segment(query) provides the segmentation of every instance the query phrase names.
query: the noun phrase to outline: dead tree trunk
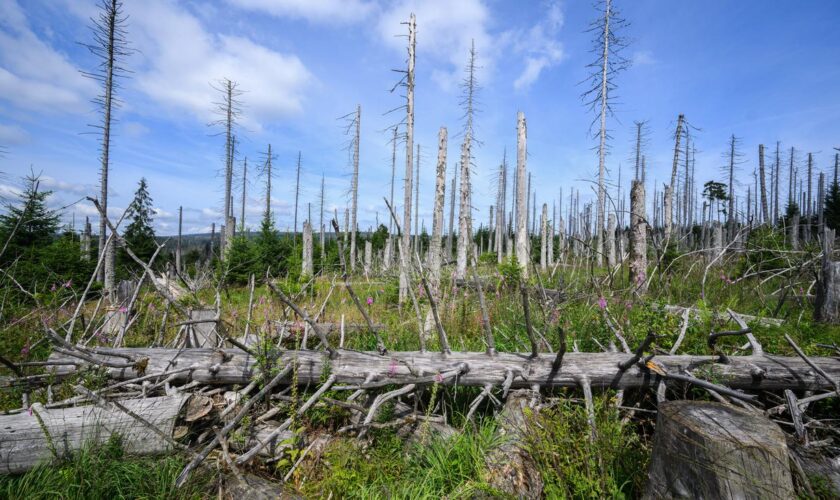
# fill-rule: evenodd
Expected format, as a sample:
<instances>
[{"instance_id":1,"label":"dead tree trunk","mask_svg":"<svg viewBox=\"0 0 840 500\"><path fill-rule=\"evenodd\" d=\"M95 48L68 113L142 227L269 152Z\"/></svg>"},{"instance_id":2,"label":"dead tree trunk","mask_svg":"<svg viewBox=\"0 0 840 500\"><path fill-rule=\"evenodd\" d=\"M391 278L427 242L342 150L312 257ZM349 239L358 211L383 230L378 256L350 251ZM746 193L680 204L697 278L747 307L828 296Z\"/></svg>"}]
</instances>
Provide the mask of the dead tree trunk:
<instances>
[{"instance_id":1,"label":"dead tree trunk","mask_svg":"<svg viewBox=\"0 0 840 500\"><path fill-rule=\"evenodd\" d=\"M506 189L507 175L506 154L505 154L499 169L497 205L496 208L496 233L495 250L497 254L497 263L502 264L504 257L504 245L506 238L505 224L506 218Z\"/></svg>"},{"instance_id":2,"label":"dead tree trunk","mask_svg":"<svg viewBox=\"0 0 840 500\"><path fill-rule=\"evenodd\" d=\"M646 291L647 281L646 271L647 265L647 227L644 183L640 180L633 180L631 187L631 209L630 232L630 252L629 279L638 294L642 294Z\"/></svg>"},{"instance_id":3,"label":"dead tree trunk","mask_svg":"<svg viewBox=\"0 0 840 500\"><path fill-rule=\"evenodd\" d=\"M313 238L311 225L308 221L304 221L303 224L302 259L302 275L308 277L313 276Z\"/></svg>"},{"instance_id":4,"label":"dead tree trunk","mask_svg":"<svg viewBox=\"0 0 840 500\"><path fill-rule=\"evenodd\" d=\"M607 258L607 264L609 268L613 268L617 263L616 240L616 217L615 213L610 213L608 217L608 221L606 233L605 249Z\"/></svg>"},{"instance_id":5,"label":"dead tree trunk","mask_svg":"<svg viewBox=\"0 0 840 500\"><path fill-rule=\"evenodd\" d=\"M548 233L547 204L543 203L540 225L540 269L543 271L547 270L548 264Z\"/></svg>"},{"instance_id":6,"label":"dead tree trunk","mask_svg":"<svg viewBox=\"0 0 840 500\"><path fill-rule=\"evenodd\" d=\"M670 183L665 187L664 214L664 239L666 246L669 242L671 237L673 220L672 206L673 202L673 194L677 180L677 173L679 158L681 137L683 133L684 114L679 114L675 136L674 155Z\"/></svg>"},{"instance_id":7,"label":"dead tree trunk","mask_svg":"<svg viewBox=\"0 0 840 500\"><path fill-rule=\"evenodd\" d=\"M183 207L179 205L179 211L178 232L176 244L175 260L176 262L176 269L178 273L182 273L183 269L182 268L182 223Z\"/></svg>"},{"instance_id":8,"label":"dead tree trunk","mask_svg":"<svg viewBox=\"0 0 840 500\"><path fill-rule=\"evenodd\" d=\"M607 387L622 389L648 386L652 373L638 363L631 363L625 368L620 368L636 358L631 354L615 353L565 353L560 370L552 370L555 354L539 354L535 359L519 353L499 353L490 357L484 352L453 352L444 356L436 352L389 352L387 357L375 352L336 350L334 359L325 351L301 350L281 352L281 360L297 359L302 368L297 376L299 384L317 384L326 368L336 377L336 382L346 384L365 384L376 387L392 384L426 383L435 381L435 374L458 374L458 385L483 387L486 383L501 384L514 373L511 388L531 388L534 384L544 387L579 387L581 378L587 378L593 387ZM257 359L240 349L224 349L224 357L218 349L189 349L121 348L98 350L102 353L88 356L115 364L104 371L114 380L127 380L140 376L133 365L128 367L126 358L146 363L143 374L171 372L172 384L193 380L208 384L248 384L259 369ZM805 390L834 389L834 385L818 374L800 357L762 356L729 356L725 364L716 356L673 356L657 355L653 362L666 374L680 374L702 364L706 378L724 383L730 389L767 390ZM68 364L52 367L56 377L72 374L88 362L65 352L51 353L50 362L72 362L79 366ZM811 357L809 359L833 380L840 378L840 362L833 358ZM192 370L174 373L178 369L188 367ZM527 374L527 380L515 375L520 373ZM364 382L369 375L372 381Z\"/></svg>"},{"instance_id":9,"label":"dead tree trunk","mask_svg":"<svg viewBox=\"0 0 840 500\"><path fill-rule=\"evenodd\" d=\"M81 241L81 260L86 261L90 261L90 255L92 231L91 222L90 224L89 216L86 216L84 230Z\"/></svg>"},{"instance_id":10,"label":"dead tree trunk","mask_svg":"<svg viewBox=\"0 0 840 500\"><path fill-rule=\"evenodd\" d=\"M456 195L456 190L457 176L459 168L457 162L454 170L451 183L449 221L447 228L448 232L447 231L446 252L445 250L446 261L450 261L452 258L453 242L455 234L454 229L454 219Z\"/></svg>"},{"instance_id":11,"label":"dead tree trunk","mask_svg":"<svg viewBox=\"0 0 840 500\"><path fill-rule=\"evenodd\" d=\"M720 403L682 400L662 403L659 407L652 456L645 498L772 498L787 499L796 497L789 468L788 450L784 434L778 426L764 416Z\"/></svg>"},{"instance_id":12,"label":"dead tree trunk","mask_svg":"<svg viewBox=\"0 0 840 500\"><path fill-rule=\"evenodd\" d=\"M299 151L296 169L295 199L294 215L293 224L293 231L292 233L293 245L296 249L296 240L298 225L297 227L299 203L300 185L301 161L301 152Z\"/></svg>"},{"instance_id":13,"label":"dead tree trunk","mask_svg":"<svg viewBox=\"0 0 840 500\"><path fill-rule=\"evenodd\" d=\"M438 154L436 170L435 196L433 210L432 232L428 254L429 282L432 293L436 294L440 286L440 280L442 257L442 249L441 245L443 225L443 214L445 199L447 143L447 130L444 126L439 131Z\"/></svg>"},{"instance_id":14,"label":"dead tree trunk","mask_svg":"<svg viewBox=\"0 0 840 500\"><path fill-rule=\"evenodd\" d=\"M769 220L769 213L767 199L767 195L765 175L765 165L764 144L759 144L759 169L760 193L760 197L762 217L762 223L766 224Z\"/></svg>"},{"instance_id":15,"label":"dead tree trunk","mask_svg":"<svg viewBox=\"0 0 840 500\"><path fill-rule=\"evenodd\" d=\"M840 323L840 262L833 261L833 250L835 233L834 229L826 228L824 232L822 244L823 248L821 271L817 285L815 307L815 316L818 321L835 324Z\"/></svg>"},{"instance_id":16,"label":"dead tree trunk","mask_svg":"<svg viewBox=\"0 0 840 500\"><path fill-rule=\"evenodd\" d=\"M364 256L364 271L366 275L370 275L372 271L372 243L369 239L365 241Z\"/></svg>"},{"instance_id":17,"label":"dead tree trunk","mask_svg":"<svg viewBox=\"0 0 840 500\"><path fill-rule=\"evenodd\" d=\"M459 203L459 225L456 252L456 266L454 274L456 279L464 279L466 275L467 259L471 243L470 238L470 223L471 215L470 192L470 166L469 137L465 137L461 152L461 176Z\"/></svg>"},{"instance_id":18,"label":"dead tree trunk","mask_svg":"<svg viewBox=\"0 0 840 500\"><path fill-rule=\"evenodd\" d=\"M403 218L401 252L409 252L411 240L410 232L411 226L411 209L413 161L414 117L414 88L415 82L414 77L416 34L416 18L412 12L408 24L409 35L408 46L408 64L405 83L406 87L406 155L404 189L404 214ZM402 303L408 298L409 270L406 266L411 262L410 255L400 258L400 275L399 302Z\"/></svg>"},{"instance_id":19,"label":"dead tree trunk","mask_svg":"<svg viewBox=\"0 0 840 500\"><path fill-rule=\"evenodd\" d=\"M516 183L516 257L524 278L528 277L530 260L528 250L527 205L527 178L526 173L527 147L526 143L527 139L526 122L524 112L520 111L517 116L517 160Z\"/></svg>"},{"instance_id":20,"label":"dead tree trunk","mask_svg":"<svg viewBox=\"0 0 840 500\"><path fill-rule=\"evenodd\" d=\"M351 183L351 210L350 233L350 271L355 270L357 250L356 240L357 228L358 196L359 156L360 128L361 110L360 105L357 105L355 120L355 134L353 142L353 173Z\"/></svg>"},{"instance_id":21,"label":"dead tree trunk","mask_svg":"<svg viewBox=\"0 0 840 500\"><path fill-rule=\"evenodd\" d=\"M119 434L125 453L133 455L145 455L166 453L172 449L171 442L177 420L183 406L191 396L181 395L125 400L118 402L126 411L108 403L103 407L90 405L71 408L46 409L39 403L35 403L30 412L0 416L0 474L20 474L42 464L68 457L90 444L105 444L112 435ZM157 432L131 415L132 413L155 428Z\"/></svg>"}]
</instances>

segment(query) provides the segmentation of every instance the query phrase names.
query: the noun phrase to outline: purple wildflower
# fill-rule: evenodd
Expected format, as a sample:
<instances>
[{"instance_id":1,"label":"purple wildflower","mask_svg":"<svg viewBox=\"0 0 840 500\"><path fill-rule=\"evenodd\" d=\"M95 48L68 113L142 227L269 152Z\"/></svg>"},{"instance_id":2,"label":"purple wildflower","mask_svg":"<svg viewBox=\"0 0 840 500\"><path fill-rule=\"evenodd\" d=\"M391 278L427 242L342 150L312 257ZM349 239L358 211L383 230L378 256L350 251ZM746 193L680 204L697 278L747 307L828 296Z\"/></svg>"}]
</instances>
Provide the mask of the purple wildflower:
<instances>
[{"instance_id":1,"label":"purple wildflower","mask_svg":"<svg viewBox=\"0 0 840 500\"><path fill-rule=\"evenodd\" d=\"M607 305L607 303L606 299L602 296L598 298L598 304L599 308L603 310L606 309Z\"/></svg>"},{"instance_id":2,"label":"purple wildflower","mask_svg":"<svg viewBox=\"0 0 840 500\"><path fill-rule=\"evenodd\" d=\"M118 311L121 313L127 313L128 311L127 307L125 306L121 306Z\"/></svg>"},{"instance_id":3,"label":"purple wildflower","mask_svg":"<svg viewBox=\"0 0 840 500\"><path fill-rule=\"evenodd\" d=\"M371 306L374 302L374 300L372 296L368 296L366 300L368 306Z\"/></svg>"}]
</instances>

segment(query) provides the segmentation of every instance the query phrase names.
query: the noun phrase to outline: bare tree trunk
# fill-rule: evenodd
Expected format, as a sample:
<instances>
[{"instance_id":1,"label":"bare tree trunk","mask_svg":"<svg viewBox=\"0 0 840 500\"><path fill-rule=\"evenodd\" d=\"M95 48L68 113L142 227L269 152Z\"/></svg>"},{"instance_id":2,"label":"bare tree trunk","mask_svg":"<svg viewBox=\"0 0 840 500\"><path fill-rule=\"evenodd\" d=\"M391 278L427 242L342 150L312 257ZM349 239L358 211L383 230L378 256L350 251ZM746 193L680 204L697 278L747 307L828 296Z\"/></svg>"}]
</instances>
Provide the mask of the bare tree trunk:
<instances>
[{"instance_id":1,"label":"bare tree trunk","mask_svg":"<svg viewBox=\"0 0 840 500\"><path fill-rule=\"evenodd\" d=\"M776 225L779 223L779 188L781 175L780 172L781 165L780 160L780 143L778 140L775 154L774 175L774 190L773 195L774 199L773 206L773 224Z\"/></svg>"},{"instance_id":2,"label":"bare tree trunk","mask_svg":"<svg viewBox=\"0 0 840 500\"><path fill-rule=\"evenodd\" d=\"M90 253L91 245L92 229L90 221L88 216L86 216L84 230L81 241L81 260L86 261L90 261Z\"/></svg>"},{"instance_id":3,"label":"bare tree trunk","mask_svg":"<svg viewBox=\"0 0 840 500\"><path fill-rule=\"evenodd\" d=\"M312 227L308 220L303 222L302 251L302 275L306 277L310 277L314 275L313 270L313 242Z\"/></svg>"},{"instance_id":4,"label":"bare tree trunk","mask_svg":"<svg viewBox=\"0 0 840 500\"><path fill-rule=\"evenodd\" d=\"M608 95L610 87L608 83L610 46L610 25L612 4L611 0L606 0L604 18L603 41L603 52L601 57L602 67L600 98L600 124L598 154L599 158L597 205L596 235L595 248L596 265L603 265L603 242L604 220L606 209L605 161L606 153L606 141L607 137L606 122L609 105Z\"/></svg>"},{"instance_id":5,"label":"bare tree trunk","mask_svg":"<svg viewBox=\"0 0 840 500\"><path fill-rule=\"evenodd\" d=\"M357 251L356 237L357 233L358 192L359 160L360 127L361 111L360 105L357 105L355 120L355 134L353 142L353 173L351 183L351 204L350 237L350 271L355 270Z\"/></svg>"},{"instance_id":6,"label":"bare tree trunk","mask_svg":"<svg viewBox=\"0 0 840 500\"><path fill-rule=\"evenodd\" d=\"M120 3L116 0L110 0L103 4L103 10L101 14L102 24L98 26L99 30L97 42L103 46L96 47L101 51L99 55L104 61L102 107L103 116L102 131L100 175L100 193L102 209L107 215L108 201L108 180L110 165L110 140L112 105L112 98L114 87L114 74L116 67L116 57L121 54L117 45L118 32L120 21ZM105 292L112 294L114 286L114 254L106 249L106 224L104 218L100 217L99 242L99 256L105 255L105 260L101 266L99 279L104 282ZM99 36L107 37L106 41Z\"/></svg>"},{"instance_id":7,"label":"bare tree trunk","mask_svg":"<svg viewBox=\"0 0 840 500\"><path fill-rule=\"evenodd\" d=\"M547 204L542 204L542 211L540 223L540 268L542 271L546 271L548 266L548 229L547 208Z\"/></svg>"},{"instance_id":8,"label":"bare tree trunk","mask_svg":"<svg viewBox=\"0 0 840 500\"><path fill-rule=\"evenodd\" d=\"M223 242L221 250L222 259L224 260L226 253L233 241L233 226L231 222L232 206L232 184L233 168L234 146L234 138L232 133L233 123L235 113L234 108L234 88L235 84L229 79L224 79L224 86L225 97L224 101L226 120L225 119L226 151L225 188L224 213L223 215L224 227L222 231L223 235Z\"/></svg>"},{"instance_id":9,"label":"bare tree trunk","mask_svg":"<svg viewBox=\"0 0 840 500\"><path fill-rule=\"evenodd\" d=\"M664 236L665 246L669 243L671 237L673 220L672 205L673 192L677 181L677 171L679 159L680 147L680 143L683 132L684 114L678 115L678 121L675 136L675 141L674 154L670 184L665 188L664 215Z\"/></svg>"},{"instance_id":10,"label":"bare tree trunk","mask_svg":"<svg viewBox=\"0 0 840 500\"><path fill-rule=\"evenodd\" d=\"M643 294L646 290L647 278L646 274L647 262L647 227L644 183L639 180L633 180L631 187L631 209L630 232L630 253L629 278L637 293Z\"/></svg>"},{"instance_id":11,"label":"bare tree trunk","mask_svg":"<svg viewBox=\"0 0 840 500\"><path fill-rule=\"evenodd\" d=\"M506 188L507 176L506 153L500 166L498 185L498 189L496 221L496 243L495 250L497 254L497 263L501 264L503 261L504 242L506 239L505 229L506 211Z\"/></svg>"},{"instance_id":12,"label":"bare tree trunk","mask_svg":"<svg viewBox=\"0 0 840 500\"><path fill-rule=\"evenodd\" d=\"M364 250L364 271L367 276L372 272L372 243L370 240L366 240Z\"/></svg>"},{"instance_id":13,"label":"bare tree trunk","mask_svg":"<svg viewBox=\"0 0 840 500\"><path fill-rule=\"evenodd\" d=\"M266 179L265 209L265 216L267 220L271 215L271 203L272 181L272 149L271 144L268 144L268 149L264 168Z\"/></svg>"},{"instance_id":14,"label":"bare tree trunk","mask_svg":"<svg viewBox=\"0 0 840 500\"><path fill-rule=\"evenodd\" d=\"M324 214L325 192L325 178L323 172L320 193L320 219L319 230L320 258L320 265L323 267L325 260L326 253L325 246L325 237Z\"/></svg>"},{"instance_id":15,"label":"bare tree trunk","mask_svg":"<svg viewBox=\"0 0 840 500\"><path fill-rule=\"evenodd\" d=\"M466 277L467 258L471 244L470 237L470 224L471 216L470 193L470 169L469 136L466 136L462 145L461 158L461 174L459 216L459 225L458 238L456 252L456 260L455 279L463 279Z\"/></svg>"},{"instance_id":16,"label":"bare tree trunk","mask_svg":"<svg viewBox=\"0 0 840 500\"><path fill-rule=\"evenodd\" d=\"M820 274L816 289L816 298L814 315L817 320L825 323L836 324L840 323L840 262L834 261L833 256L835 231L826 227L822 243L823 251Z\"/></svg>"},{"instance_id":17,"label":"bare tree trunk","mask_svg":"<svg viewBox=\"0 0 840 500\"><path fill-rule=\"evenodd\" d=\"M446 127L441 127L439 130L435 193L433 213L432 232L428 254L429 272L429 283L432 293L436 295L440 286L441 263L442 259L442 249L441 244L443 224L443 214L445 202L446 168L446 162L448 142L448 136Z\"/></svg>"},{"instance_id":18,"label":"bare tree trunk","mask_svg":"<svg viewBox=\"0 0 840 500\"><path fill-rule=\"evenodd\" d=\"M457 177L460 165L456 164L456 168L454 169L450 192L450 207L449 216L448 233L446 244L446 260L448 261L452 259L453 242L455 234L454 227L455 202L456 200L456 189Z\"/></svg>"},{"instance_id":19,"label":"bare tree trunk","mask_svg":"<svg viewBox=\"0 0 840 500\"><path fill-rule=\"evenodd\" d=\"M526 122L524 112L519 111L517 117L517 165L516 178L517 186L516 195L516 257L523 274L527 279L530 260L528 252L527 213L527 190L526 179L527 139Z\"/></svg>"},{"instance_id":20,"label":"bare tree trunk","mask_svg":"<svg viewBox=\"0 0 840 500\"><path fill-rule=\"evenodd\" d=\"M413 165L414 113L414 88L415 82L414 77L416 34L416 18L412 12L408 24L409 33L408 52L408 66L406 76L406 145L406 161L404 187L404 211L401 248L401 252L409 252L411 240L410 230L411 226L412 169ZM411 262L409 254L401 258L399 301L404 302L408 296L408 276L409 270L406 266Z\"/></svg>"},{"instance_id":21,"label":"bare tree trunk","mask_svg":"<svg viewBox=\"0 0 840 500\"><path fill-rule=\"evenodd\" d=\"M419 242L420 233L419 220L419 200L420 178L420 159L421 151L420 144L417 144L416 151L415 169L414 190L415 188L414 199L414 243L413 247L419 252L420 245Z\"/></svg>"},{"instance_id":22,"label":"bare tree trunk","mask_svg":"<svg viewBox=\"0 0 840 500\"><path fill-rule=\"evenodd\" d=\"M296 170L295 200L294 216L292 237L293 239L293 245L296 249L296 240L298 225L297 227L298 217L300 186L301 158L301 152L299 151Z\"/></svg>"},{"instance_id":23,"label":"bare tree trunk","mask_svg":"<svg viewBox=\"0 0 840 500\"><path fill-rule=\"evenodd\" d=\"M182 273L183 269L182 266L182 221L183 207L179 205L179 213L178 232L176 244L176 253L175 257L176 265L176 269L178 273Z\"/></svg>"},{"instance_id":24,"label":"bare tree trunk","mask_svg":"<svg viewBox=\"0 0 840 500\"><path fill-rule=\"evenodd\" d=\"M616 253L616 217L614 213L610 213L608 217L608 223L606 233L605 249L607 258L607 264L609 268L613 268L616 264L617 260Z\"/></svg>"},{"instance_id":25,"label":"bare tree trunk","mask_svg":"<svg viewBox=\"0 0 840 500\"><path fill-rule=\"evenodd\" d=\"M767 200L767 194L765 177L764 144L759 144L759 174L760 188L761 192L760 195L762 218L762 223L767 223L769 220L769 214ZM809 180L809 197L810 195L810 178Z\"/></svg>"},{"instance_id":26,"label":"bare tree trunk","mask_svg":"<svg viewBox=\"0 0 840 500\"><path fill-rule=\"evenodd\" d=\"M239 220L241 231L244 232L245 230L245 211L247 195L247 157L245 156L243 164L242 189L241 203L240 218L240 222Z\"/></svg>"}]
</instances>

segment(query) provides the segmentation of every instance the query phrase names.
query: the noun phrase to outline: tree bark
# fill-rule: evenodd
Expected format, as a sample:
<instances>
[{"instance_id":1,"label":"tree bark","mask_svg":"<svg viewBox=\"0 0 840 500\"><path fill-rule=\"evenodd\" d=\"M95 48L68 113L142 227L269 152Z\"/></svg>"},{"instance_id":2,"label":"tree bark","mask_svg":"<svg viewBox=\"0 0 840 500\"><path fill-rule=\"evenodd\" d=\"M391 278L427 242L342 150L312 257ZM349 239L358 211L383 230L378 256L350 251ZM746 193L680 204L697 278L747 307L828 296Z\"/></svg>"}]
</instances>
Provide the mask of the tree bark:
<instances>
[{"instance_id":1,"label":"tree bark","mask_svg":"<svg viewBox=\"0 0 840 500\"><path fill-rule=\"evenodd\" d=\"M303 222L302 261L302 276L310 277L314 275L313 261L313 238L311 225L308 220Z\"/></svg>"},{"instance_id":2,"label":"tree bark","mask_svg":"<svg viewBox=\"0 0 840 500\"><path fill-rule=\"evenodd\" d=\"M662 403L659 407L648 483L644 498L772 498L787 499L796 497L788 464L788 451L784 434L775 423L761 415L720 403L682 400Z\"/></svg>"},{"instance_id":3,"label":"tree bark","mask_svg":"<svg viewBox=\"0 0 840 500\"><path fill-rule=\"evenodd\" d=\"M445 200L447 143L448 136L446 127L441 127L439 131L438 144L438 154L436 170L436 177L432 232L428 254L429 284L432 291L435 295L440 287L442 256L442 245L443 215Z\"/></svg>"},{"instance_id":4,"label":"tree bark","mask_svg":"<svg viewBox=\"0 0 840 500\"><path fill-rule=\"evenodd\" d=\"M612 387L618 389L651 386L657 377L646 369L634 364L622 372L617 364L633 359L632 355L619 353L565 353L561 368L551 377L554 354L540 354L536 359L520 353L499 353L492 357L483 352L454 352L444 356L434 352L390 352L384 356L376 352L338 350L338 356L330 361L325 351L280 351L278 362L283 363L296 359L301 364L297 379L300 384L318 383L324 369L337 377L336 382L346 384L362 384L368 373L374 377L373 385L402 384L432 382L435 377L426 375L461 370L457 380L458 385L483 387L486 383L501 384L509 373L526 373L527 379L515 377L512 387L528 388L535 384L546 387L578 387L581 377L588 377L593 387ZM657 356L653 360L668 373L682 373L692 368L696 376L718 381L733 389L766 390L808 390L833 389L833 385L817 374L800 357L765 356L729 356L729 364L719 363L718 356ZM248 384L258 369L257 359L238 349L205 349L120 348L116 349L102 349L101 352L127 355L138 360L149 358L144 373L161 373L193 366L193 371L173 374L173 383L195 380L206 384ZM833 358L813 357L809 358L835 381L840 377L840 362ZM107 368L106 373L116 381L139 377L134 368ZM49 361L71 361L84 366L87 362L58 352L50 356ZM54 366L53 372L59 376L72 374L79 368L69 365ZM126 358L97 354L92 357L125 364Z\"/></svg>"},{"instance_id":5,"label":"tree bark","mask_svg":"<svg viewBox=\"0 0 840 500\"><path fill-rule=\"evenodd\" d=\"M675 137L674 157L673 159L670 183L665 189L664 212L664 238L666 246L671 238L673 218L672 208L673 200L673 192L675 188L677 179L677 171L679 159L680 145L684 120L684 114L679 114L678 119Z\"/></svg>"},{"instance_id":6,"label":"tree bark","mask_svg":"<svg viewBox=\"0 0 840 500\"><path fill-rule=\"evenodd\" d=\"M402 229L402 235L401 252L410 252L411 233L411 209L413 166L414 110L414 88L415 82L414 78L416 34L416 18L412 12L408 24L409 35L408 48L408 64L406 78L406 153L404 189L404 213ZM407 266L411 261L409 255L400 258L400 275L399 302L402 303L408 298L409 270Z\"/></svg>"},{"instance_id":7,"label":"tree bark","mask_svg":"<svg viewBox=\"0 0 840 500\"><path fill-rule=\"evenodd\" d=\"M355 119L355 133L353 145L353 174L351 184L351 194L352 198L351 203L350 240L350 271L355 270L357 250L356 238L357 234L358 193L359 163L360 124L361 114L361 108L358 104Z\"/></svg>"},{"instance_id":8,"label":"tree bark","mask_svg":"<svg viewBox=\"0 0 840 500\"><path fill-rule=\"evenodd\" d=\"M510 392L503 409L497 417L499 424L497 434L501 440L499 445L489 450L485 459L487 465L486 480L493 488L511 496L521 499L542 499L543 484L539 470L524 441L528 431L528 423L526 415L526 408L533 409L532 403L540 401L540 393L527 388Z\"/></svg>"},{"instance_id":9,"label":"tree bark","mask_svg":"<svg viewBox=\"0 0 840 500\"><path fill-rule=\"evenodd\" d=\"M516 257L524 278L528 277L530 260L528 250L527 205L527 181L526 172L527 150L527 139L526 122L524 112L520 111L517 116L517 160L516 183Z\"/></svg>"}]
</instances>

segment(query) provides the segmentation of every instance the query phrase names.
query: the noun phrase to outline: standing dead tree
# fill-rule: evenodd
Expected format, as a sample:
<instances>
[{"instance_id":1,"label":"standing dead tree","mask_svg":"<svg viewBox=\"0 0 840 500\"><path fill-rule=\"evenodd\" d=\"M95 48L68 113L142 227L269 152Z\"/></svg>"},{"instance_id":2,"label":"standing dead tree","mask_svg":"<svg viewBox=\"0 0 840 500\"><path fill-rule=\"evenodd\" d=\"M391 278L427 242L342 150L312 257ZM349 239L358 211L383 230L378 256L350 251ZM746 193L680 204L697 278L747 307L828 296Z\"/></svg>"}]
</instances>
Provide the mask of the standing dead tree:
<instances>
[{"instance_id":1,"label":"standing dead tree","mask_svg":"<svg viewBox=\"0 0 840 500\"><path fill-rule=\"evenodd\" d=\"M352 169L350 192L351 200L349 228L350 232L350 266L350 270L354 272L357 259L357 246L356 242L357 232L358 192L359 158L360 132L361 106L358 104L355 112L342 118L348 119L346 131L348 134L353 130L353 135L349 147L352 153Z\"/></svg>"},{"instance_id":2,"label":"standing dead tree","mask_svg":"<svg viewBox=\"0 0 840 500\"><path fill-rule=\"evenodd\" d=\"M665 246L669 241L672 233L673 219L673 198L677 180L677 171L679 162L680 146L680 142L684 132L684 123L685 119L683 114L679 114L675 135L674 154L670 182L665 188L664 193L663 211L664 213L664 236Z\"/></svg>"},{"instance_id":3,"label":"standing dead tree","mask_svg":"<svg viewBox=\"0 0 840 500\"><path fill-rule=\"evenodd\" d=\"M293 231L292 236L294 245L296 248L296 242L298 215L299 204L300 188L301 159L301 152L299 151L297 162L296 171L295 196L294 218L293 223Z\"/></svg>"},{"instance_id":4,"label":"standing dead tree","mask_svg":"<svg viewBox=\"0 0 840 500\"><path fill-rule=\"evenodd\" d=\"M411 237L410 233L411 223L411 209L413 166L414 114L415 59L416 37L416 17L412 12L408 24L408 50L407 69L402 83L406 89L406 149L405 168L403 229L401 235L401 252L410 252ZM408 276L409 270L408 265L411 261L410 254L400 258L400 275L399 298L400 303L404 302L408 295Z\"/></svg>"},{"instance_id":5,"label":"standing dead tree","mask_svg":"<svg viewBox=\"0 0 840 500\"><path fill-rule=\"evenodd\" d=\"M496 235L495 248L497 255L497 261L500 265L503 261L503 257L504 243L506 239L505 223L506 217L506 193L507 175L506 152L503 155L503 159L499 167L496 212L496 224L495 231Z\"/></svg>"},{"instance_id":6,"label":"standing dead tree","mask_svg":"<svg viewBox=\"0 0 840 500\"><path fill-rule=\"evenodd\" d=\"M436 295L440 285L440 279L442 255L442 249L441 244L443 224L443 215L445 200L447 141L447 130L444 126L439 129L438 146L438 157L437 161L434 205L433 210L432 233L428 255L429 282L432 293Z\"/></svg>"},{"instance_id":7,"label":"standing dead tree","mask_svg":"<svg viewBox=\"0 0 840 500\"><path fill-rule=\"evenodd\" d=\"M127 71L121 64L133 52L128 46L126 26L127 16L124 14L122 0L101 0L98 17L92 20L91 30L94 42L85 45L99 62L98 67L90 72L83 72L84 76L93 80L102 85L102 93L93 99L101 114L101 123L92 127L101 130L100 161L100 193L102 205L107 214L108 200L108 181L110 166L110 157L112 110L120 104L114 93L120 88L119 79L125 78ZM112 245L106 246L106 225L104 220L100 217L99 230L99 255L107 255L98 277L99 281L104 282L104 287L107 293L112 293L115 285L115 253Z\"/></svg>"},{"instance_id":8,"label":"standing dead tree","mask_svg":"<svg viewBox=\"0 0 840 500\"><path fill-rule=\"evenodd\" d=\"M273 175L272 162L276 157L272 152L272 148L271 144L268 144L267 152L264 155L264 160L262 170L262 174L265 180L265 216L268 221L271 213L271 204L272 182Z\"/></svg>"},{"instance_id":9,"label":"standing dead tree","mask_svg":"<svg viewBox=\"0 0 840 500\"><path fill-rule=\"evenodd\" d=\"M606 209L606 161L608 133L607 128L607 116L613 114L611 94L616 88L614 80L619 72L629 67L630 61L622 56L620 51L627 46L627 40L619 34L628 24L613 7L612 0L605 0L598 5L603 7L603 15L593 22L587 31L594 34L592 51L597 55L596 60L588 65L590 72L587 80L589 86L582 96L591 111L597 112L592 124L599 123L599 127L595 136L598 140L598 191L596 224L595 253L598 264L602 263L604 220Z\"/></svg>"},{"instance_id":10,"label":"standing dead tree","mask_svg":"<svg viewBox=\"0 0 840 500\"><path fill-rule=\"evenodd\" d=\"M517 117L517 159L516 182L516 257L519 265L522 270L523 276L527 279L530 259L528 249L527 212L527 195L526 191L527 187L526 176L527 146L527 137L526 122L524 112L519 111Z\"/></svg>"},{"instance_id":11,"label":"standing dead tree","mask_svg":"<svg viewBox=\"0 0 840 500\"><path fill-rule=\"evenodd\" d=\"M238 118L241 114L241 105L239 98L242 93L237 83L225 78L212 87L221 94L221 100L215 103L215 112L221 117L209 125L214 126L222 126L225 137L224 203L223 222L223 227L221 232L222 242L220 251L222 260L225 258L225 253L232 243L234 231L232 197L233 162L235 154L234 133Z\"/></svg>"},{"instance_id":12,"label":"standing dead tree","mask_svg":"<svg viewBox=\"0 0 840 500\"><path fill-rule=\"evenodd\" d=\"M456 251L456 258L455 279L465 279L472 234L471 176L472 160L472 147L474 140L474 117L476 110L476 94L478 90L478 85L476 79L476 54L474 40L470 49L465 78L462 84L462 97L461 104L464 110L464 118L463 141L461 151L461 175L459 221L458 240Z\"/></svg>"}]
</instances>

